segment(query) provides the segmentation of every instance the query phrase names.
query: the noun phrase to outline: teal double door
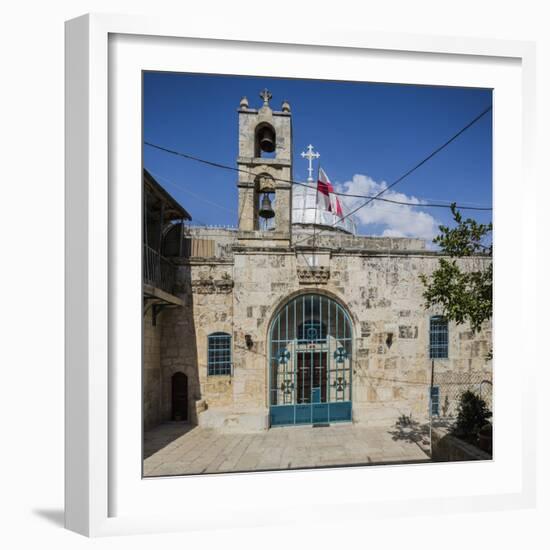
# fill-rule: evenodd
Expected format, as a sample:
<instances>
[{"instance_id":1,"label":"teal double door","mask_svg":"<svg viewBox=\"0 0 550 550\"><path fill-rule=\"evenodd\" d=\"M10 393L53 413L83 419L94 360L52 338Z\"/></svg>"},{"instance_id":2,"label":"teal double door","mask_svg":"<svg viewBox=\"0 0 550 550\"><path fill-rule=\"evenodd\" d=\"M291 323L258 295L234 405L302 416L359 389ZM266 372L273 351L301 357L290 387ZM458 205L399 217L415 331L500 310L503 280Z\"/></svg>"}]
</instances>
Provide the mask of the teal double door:
<instances>
[{"instance_id":1,"label":"teal double door","mask_svg":"<svg viewBox=\"0 0 550 550\"><path fill-rule=\"evenodd\" d=\"M270 420L271 426L278 426L298 424L324 424L334 422L342 422L351 421L351 401L339 400L330 401L330 398L338 399L337 385L329 386L329 360L327 351L300 351L296 352L295 403L290 404L271 405L270 410ZM343 387L340 392L343 396Z\"/></svg>"}]
</instances>

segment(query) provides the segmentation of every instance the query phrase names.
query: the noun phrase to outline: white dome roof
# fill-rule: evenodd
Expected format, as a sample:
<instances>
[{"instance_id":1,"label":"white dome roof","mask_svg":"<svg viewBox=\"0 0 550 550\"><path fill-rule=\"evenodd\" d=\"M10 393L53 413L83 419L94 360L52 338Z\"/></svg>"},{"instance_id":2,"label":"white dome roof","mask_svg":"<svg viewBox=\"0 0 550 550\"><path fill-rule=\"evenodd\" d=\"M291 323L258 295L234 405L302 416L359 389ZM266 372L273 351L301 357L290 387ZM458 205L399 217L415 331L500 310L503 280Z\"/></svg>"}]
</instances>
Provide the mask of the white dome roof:
<instances>
[{"instance_id":1,"label":"white dome roof","mask_svg":"<svg viewBox=\"0 0 550 550\"><path fill-rule=\"evenodd\" d=\"M312 225L323 226L328 229L344 231L356 235L356 224L351 216L342 219L332 212L322 209L317 206L317 190L314 182L310 186L298 185L294 185L292 189L292 224ZM342 200L340 201L344 216L348 213Z\"/></svg>"}]
</instances>

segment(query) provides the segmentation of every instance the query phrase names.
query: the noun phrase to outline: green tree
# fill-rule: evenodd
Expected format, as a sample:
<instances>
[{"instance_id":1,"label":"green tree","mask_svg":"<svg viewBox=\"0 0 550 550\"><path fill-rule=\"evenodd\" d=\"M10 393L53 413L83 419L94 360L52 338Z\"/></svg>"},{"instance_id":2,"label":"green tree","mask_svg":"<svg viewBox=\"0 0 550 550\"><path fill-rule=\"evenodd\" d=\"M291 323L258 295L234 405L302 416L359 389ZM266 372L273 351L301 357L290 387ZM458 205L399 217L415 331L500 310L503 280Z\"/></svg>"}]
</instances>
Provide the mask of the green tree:
<instances>
[{"instance_id":1,"label":"green tree","mask_svg":"<svg viewBox=\"0 0 550 550\"><path fill-rule=\"evenodd\" d=\"M478 439L480 431L487 423L488 419L492 417L492 413L487 407L486 402L470 390L466 390L461 396L457 413L457 417L451 432L454 435L475 444Z\"/></svg>"},{"instance_id":2,"label":"green tree","mask_svg":"<svg viewBox=\"0 0 550 550\"><path fill-rule=\"evenodd\" d=\"M453 202L451 210L456 227L439 226L440 233L433 241L447 258L439 258L439 266L430 277L423 274L420 278L425 289L423 293L426 309L436 306L441 308L446 318L460 324L468 322L474 332L481 330L483 322L492 318L492 289L493 275L492 262L484 262L482 269L469 271L462 270L458 263L459 258L478 255L492 257L492 223L481 224L470 218L464 219Z\"/></svg>"}]
</instances>

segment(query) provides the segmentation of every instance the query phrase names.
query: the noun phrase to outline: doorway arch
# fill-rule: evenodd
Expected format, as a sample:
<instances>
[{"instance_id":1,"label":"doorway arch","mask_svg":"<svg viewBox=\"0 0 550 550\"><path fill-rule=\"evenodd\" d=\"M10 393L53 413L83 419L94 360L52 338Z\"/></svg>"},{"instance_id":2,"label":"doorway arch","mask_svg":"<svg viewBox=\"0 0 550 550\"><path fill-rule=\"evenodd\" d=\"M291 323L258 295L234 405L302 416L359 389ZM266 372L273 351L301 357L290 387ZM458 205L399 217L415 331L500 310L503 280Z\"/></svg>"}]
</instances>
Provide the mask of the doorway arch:
<instances>
[{"instance_id":1,"label":"doorway arch","mask_svg":"<svg viewBox=\"0 0 550 550\"><path fill-rule=\"evenodd\" d=\"M307 293L290 298L279 310L272 320L269 331L269 393L270 425L316 424L351 421L352 407L352 368L353 334L351 318L343 306L335 300L323 294Z\"/></svg>"}]
</instances>

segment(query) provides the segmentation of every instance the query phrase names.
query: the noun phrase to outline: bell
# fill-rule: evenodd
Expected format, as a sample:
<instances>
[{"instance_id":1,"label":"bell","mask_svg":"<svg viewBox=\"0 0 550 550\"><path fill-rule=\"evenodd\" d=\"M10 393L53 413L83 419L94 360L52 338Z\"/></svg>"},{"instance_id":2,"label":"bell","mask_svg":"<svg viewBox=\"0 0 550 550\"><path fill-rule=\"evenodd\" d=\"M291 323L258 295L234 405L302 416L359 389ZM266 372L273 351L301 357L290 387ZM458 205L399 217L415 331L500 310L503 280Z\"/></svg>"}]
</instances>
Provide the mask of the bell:
<instances>
[{"instance_id":1,"label":"bell","mask_svg":"<svg viewBox=\"0 0 550 550\"><path fill-rule=\"evenodd\" d=\"M272 128L268 126L264 126L264 127L260 129L259 136L259 144L262 151L269 153L275 152L275 136L274 132Z\"/></svg>"},{"instance_id":2,"label":"bell","mask_svg":"<svg viewBox=\"0 0 550 550\"><path fill-rule=\"evenodd\" d=\"M262 198L261 206L259 212L259 216L265 219L269 219L274 217L275 213L272 207L271 201L267 193Z\"/></svg>"}]
</instances>

